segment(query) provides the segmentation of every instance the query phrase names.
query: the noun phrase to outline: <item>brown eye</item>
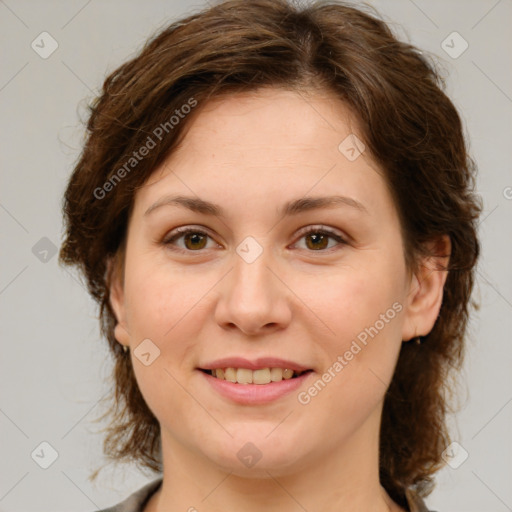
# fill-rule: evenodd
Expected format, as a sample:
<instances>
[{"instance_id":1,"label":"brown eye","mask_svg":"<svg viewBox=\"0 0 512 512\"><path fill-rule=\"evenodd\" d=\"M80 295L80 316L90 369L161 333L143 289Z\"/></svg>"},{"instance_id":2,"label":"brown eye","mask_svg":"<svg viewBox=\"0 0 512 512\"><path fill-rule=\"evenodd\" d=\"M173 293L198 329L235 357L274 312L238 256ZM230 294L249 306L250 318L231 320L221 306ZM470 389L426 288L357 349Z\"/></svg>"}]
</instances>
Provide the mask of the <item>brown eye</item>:
<instances>
[{"instance_id":1,"label":"brown eye","mask_svg":"<svg viewBox=\"0 0 512 512\"><path fill-rule=\"evenodd\" d=\"M184 241L186 248L192 250L203 249L206 244L206 236L200 233L195 232L191 232L184 235Z\"/></svg>"},{"instance_id":2,"label":"brown eye","mask_svg":"<svg viewBox=\"0 0 512 512\"><path fill-rule=\"evenodd\" d=\"M303 231L299 241L305 240L304 246L298 247L309 251L326 252L336 248L336 246L346 245L346 241L342 237L336 233L326 229L313 226L304 232Z\"/></svg>"},{"instance_id":3,"label":"brown eye","mask_svg":"<svg viewBox=\"0 0 512 512\"><path fill-rule=\"evenodd\" d=\"M184 252L197 252L211 247L207 247L209 239L213 242L210 236L205 232L197 229L187 228L178 228L176 230L163 240L163 245L168 246L174 250Z\"/></svg>"},{"instance_id":4,"label":"brown eye","mask_svg":"<svg viewBox=\"0 0 512 512\"><path fill-rule=\"evenodd\" d=\"M324 235L326 234L318 233L314 232L306 235L306 244L308 248L314 250L318 250L325 249L328 245L328 240L329 236Z\"/></svg>"}]
</instances>

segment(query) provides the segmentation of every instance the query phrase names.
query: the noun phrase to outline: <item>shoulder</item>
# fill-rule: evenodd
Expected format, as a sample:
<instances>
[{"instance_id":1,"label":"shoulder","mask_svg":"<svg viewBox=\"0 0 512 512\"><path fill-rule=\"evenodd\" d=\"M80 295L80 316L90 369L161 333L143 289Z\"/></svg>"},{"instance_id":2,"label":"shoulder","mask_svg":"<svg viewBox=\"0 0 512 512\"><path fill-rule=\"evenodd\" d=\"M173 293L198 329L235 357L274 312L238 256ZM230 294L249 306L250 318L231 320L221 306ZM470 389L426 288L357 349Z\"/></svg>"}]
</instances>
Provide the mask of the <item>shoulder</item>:
<instances>
[{"instance_id":1,"label":"shoulder","mask_svg":"<svg viewBox=\"0 0 512 512\"><path fill-rule=\"evenodd\" d=\"M162 483L162 477L159 478L148 483L130 495L123 501L111 507L97 511L100 512L141 512L146 503L148 502L150 497L158 490Z\"/></svg>"},{"instance_id":2,"label":"shoulder","mask_svg":"<svg viewBox=\"0 0 512 512\"><path fill-rule=\"evenodd\" d=\"M130 495L125 500L114 506L98 511L99 512L142 512L143 508L153 494L158 490L162 483L162 479L161 477L150 482ZM436 512L434 511L429 511L421 497L412 489L407 489L405 492L409 512Z\"/></svg>"}]
</instances>

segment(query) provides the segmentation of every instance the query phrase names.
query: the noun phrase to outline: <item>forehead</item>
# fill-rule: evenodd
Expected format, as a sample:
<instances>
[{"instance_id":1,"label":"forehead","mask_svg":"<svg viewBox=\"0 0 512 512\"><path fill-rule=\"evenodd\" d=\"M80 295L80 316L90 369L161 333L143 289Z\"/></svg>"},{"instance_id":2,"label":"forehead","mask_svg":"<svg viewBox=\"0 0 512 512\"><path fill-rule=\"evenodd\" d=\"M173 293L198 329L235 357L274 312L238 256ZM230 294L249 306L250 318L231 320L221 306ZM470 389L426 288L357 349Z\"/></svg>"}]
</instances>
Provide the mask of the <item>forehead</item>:
<instances>
[{"instance_id":1,"label":"forehead","mask_svg":"<svg viewBox=\"0 0 512 512\"><path fill-rule=\"evenodd\" d=\"M306 195L310 191L315 195L329 193L336 189L345 195L378 203L378 196L386 193L383 175L366 149L355 159L345 150L357 140L354 136L360 135L357 119L347 106L329 92L306 93L269 88L252 92L217 98L198 108L188 125L181 144L150 177L138 193L137 202L146 204L157 199L164 192L186 193L207 199L228 194L249 202L256 196L264 194L267 202L286 200L285 195L289 193L290 199ZM362 148L356 144L356 151Z\"/></svg>"},{"instance_id":2,"label":"forehead","mask_svg":"<svg viewBox=\"0 0 512 512\"><path fill-rule=\"evenodd\" d=\"M221 157L223 153L233 156L251 151L251 156L257 164L259 157L265 161L267 155L287 157L299 153L312 156L308 161L318 157L317 153L337 158L339 151L340 138L359 131L357 119L350 109L330 92L302 92L271 88L265 88L254 91L216 98L196 109L194 119L188 124L183 142L171 158L177 163L184 152L187 158Z\"/></svg>"}]
</instances>

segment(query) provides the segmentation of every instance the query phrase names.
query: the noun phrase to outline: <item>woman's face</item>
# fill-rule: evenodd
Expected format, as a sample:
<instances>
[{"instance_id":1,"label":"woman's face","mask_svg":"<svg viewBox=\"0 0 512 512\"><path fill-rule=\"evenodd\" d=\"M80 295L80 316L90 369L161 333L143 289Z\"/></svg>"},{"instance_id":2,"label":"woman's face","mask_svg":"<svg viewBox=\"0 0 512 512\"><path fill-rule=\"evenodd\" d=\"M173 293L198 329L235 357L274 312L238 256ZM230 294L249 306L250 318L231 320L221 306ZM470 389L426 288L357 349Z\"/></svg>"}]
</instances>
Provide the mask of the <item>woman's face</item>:
<instances>
[{"instance_id":1,"label":"woman's face","mask_svg":"<svg viewBox=\"0 0 512 512\"><path fill-rule=\"evenodd\" d=\"M118 321L116 338L130 347L135 374L144 398L161 425L163 453L187 454L206 462L210 461L237 474L270 470L276 475L307 467L347 450L359 451L359 457L376 450L383 397L393 373L402 340L430 331L439 308L423 314L415 304L419 281L407 275L398 215L383 177L364 150L349 137L358 127L343 104L328 96L304 96L288 91L269 89L210 102L194 119L180 149L172 154L137 193L128 231L123 286L114 285L111 297Z\"/></svg>"}]
</instances>

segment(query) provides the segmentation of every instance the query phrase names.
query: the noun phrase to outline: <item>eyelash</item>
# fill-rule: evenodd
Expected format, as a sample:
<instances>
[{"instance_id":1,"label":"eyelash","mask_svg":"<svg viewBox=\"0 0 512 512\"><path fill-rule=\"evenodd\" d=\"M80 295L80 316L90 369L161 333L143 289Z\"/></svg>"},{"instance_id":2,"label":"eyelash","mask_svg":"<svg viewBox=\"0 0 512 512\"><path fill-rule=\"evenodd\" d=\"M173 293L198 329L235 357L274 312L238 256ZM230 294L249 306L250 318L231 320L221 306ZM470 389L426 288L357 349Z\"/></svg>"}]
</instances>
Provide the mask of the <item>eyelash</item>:
<instances>
[{"instance_id":1,"label":"eyelash","mask_svg":"<svg viewBox=\"0 0 512 512\"><path fill-rule=\"evenodd\" d=\"M162 244L171 247L177 240L190 233L204 235L213 240L213 238L205 231L198 228L183 227L181 228L176 228L175 232L170 236L163 239ZM347 245L347 241L342 237L336 233L326 228L317 226L312 226L303 231L302 231L298 240L297 241L312 233L324 235L335 240L338 244L338 246L343 245ZM192 253L202 253L205 249L194 250L184 249L173 246L171 250L183 253L191 254ZM325 249L311 250L305 249L309 252L314 253L316 252L321 253L330 253L335 247Z\"/></svg>"}]
</instances>

